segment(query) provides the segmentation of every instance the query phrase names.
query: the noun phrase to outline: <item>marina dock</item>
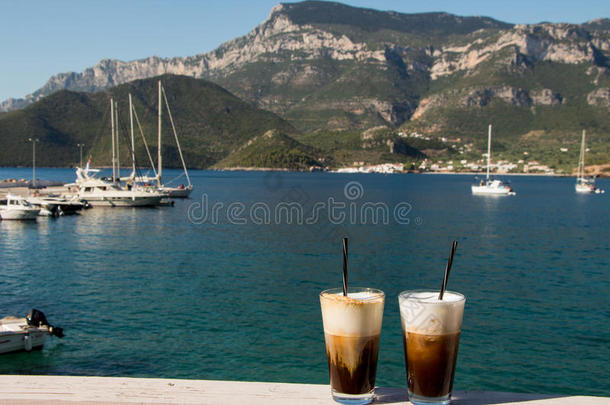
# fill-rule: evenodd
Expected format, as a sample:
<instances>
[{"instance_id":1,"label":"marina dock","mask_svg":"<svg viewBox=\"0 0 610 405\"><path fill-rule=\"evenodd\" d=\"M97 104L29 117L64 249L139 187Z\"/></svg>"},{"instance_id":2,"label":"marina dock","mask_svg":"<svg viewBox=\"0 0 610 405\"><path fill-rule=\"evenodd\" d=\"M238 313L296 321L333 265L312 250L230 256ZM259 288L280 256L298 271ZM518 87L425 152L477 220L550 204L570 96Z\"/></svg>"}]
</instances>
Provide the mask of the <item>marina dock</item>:
<instances>
[{"instance_id":1,"label":"marina dock","mask_svg":"<svg viewBox=\"0 0 610 405\"><path fill-rule=\"evenodd\" d=\"M55 404L59 405L90 404L212 404L216 405L261 404L308 404L329 405L336 404L331 399L329 385L198 380L103 377L45 376L4 375L0 377L0 403L4 405ZM566 404L593 405L610 404L610 398L585 396L549 395L471 391L456 391L453 396L452 404L459 405L507 404L550 405L562 405ZM407 401L405 388L381 388L376 389L377 397L375 403L384 404L411 404Z\"/></svg>"},{"instance_id":2,"label":"marina dock","mask_svg":"<svg viewBox=\"0 0 610 405\"><path fill-rule=\"evenodd\" d=\"M70 194L74 192L67 186L60 185L58 186L51 186L40 189L30 189L26 186L12 187L8 187L0 188L0 196L7 194L11 194L26 197L34 194L34 193L40 196Z\"/></svg>"}]
</instances>

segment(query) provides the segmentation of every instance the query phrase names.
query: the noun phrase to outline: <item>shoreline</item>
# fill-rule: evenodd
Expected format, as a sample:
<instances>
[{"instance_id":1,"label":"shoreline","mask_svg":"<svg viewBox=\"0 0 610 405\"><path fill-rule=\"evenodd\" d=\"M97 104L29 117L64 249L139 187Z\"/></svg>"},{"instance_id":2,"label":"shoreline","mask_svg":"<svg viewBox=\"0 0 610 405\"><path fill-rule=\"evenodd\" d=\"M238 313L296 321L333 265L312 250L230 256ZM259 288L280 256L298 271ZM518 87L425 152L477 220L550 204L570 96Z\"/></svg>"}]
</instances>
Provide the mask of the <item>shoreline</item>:
<instances>
[{"instance_id":1,"label":"shoreline","mask_svg":"<svg viewBox=\"0 0 610 405\"><path fill-rule=\"evenodd\" d=\"M281 172L304 173L322 173L345 174L413 174L436 175L456 175L479 176L485 176L487 172L428 171L407 171L391 173L371 172L365 172L345 173L337 172L338 168L331 170L294 170L286 168L269 168L247 167L234 167L230 168L216 168L200 169L188 168L188 170L195 171L237 172ZM490 173L490 177L513 176L529 176L577 178L577 174L537 173ZM30 167L24 166L0 166L0 170L5 169L30 169ZM589 177L593 176L597 178L610 178L610 174L600 173L587 176ZM41 166L36 169L74 169L74 167L47 167ZM109 169L112 167L99 166L98 169ZM182 168L165 168L172 170L179 170ZM4 179L0 179L0 184L4 183ZM131 167L122 168L128 171Z\"/></svg>"}]
</instances>

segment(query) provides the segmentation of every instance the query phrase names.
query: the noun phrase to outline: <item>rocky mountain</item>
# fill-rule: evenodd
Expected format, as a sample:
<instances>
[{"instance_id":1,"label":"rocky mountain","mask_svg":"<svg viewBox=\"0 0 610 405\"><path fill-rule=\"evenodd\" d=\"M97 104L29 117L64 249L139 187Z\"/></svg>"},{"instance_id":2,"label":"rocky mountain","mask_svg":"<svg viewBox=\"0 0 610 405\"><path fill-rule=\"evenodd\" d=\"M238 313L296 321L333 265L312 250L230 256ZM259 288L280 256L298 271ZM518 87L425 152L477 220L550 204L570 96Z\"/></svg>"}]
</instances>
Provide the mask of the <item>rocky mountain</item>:
<instances>
[{"instance_id":1,"label":"rocky mountain","mask_svg":"<svg viewBox=\"0 0 610 405\"><path fill-rule=\"evenodd\" d=\"M169 73L210 80L258 107L277 114L305 134L312 147L327 143L323 136L337 138L342 132L361 132L381 125L397 132L422 134L477 142L484 140L488 122L494 123L500 144L517 145L532 131L541 131L541 145L568 142L584 127L599 141L610 143L610 19L600 19L581 24L555 24L513 25L485 17L462 17L444 13L405 14L357 8L331 2L307 1L276 5L266 20L246 35L224 43L212 52L181 58L152 57L129 62L105 60L83 72L56 75L41 89L21 100L8 100L1 104L3 111L19 108L62 89L90 92L102 91L118 84Z\"/></svg>"},{"instance_id":2,"label":"rocky mountain","mask_svg":"<svg viewBox=\"0 0 610 405\"><path fill-rule=\"evenodd\" d=\"M371 71L389 84L419 96L407 78L414 76L427 82L432 82L457 75L471 75L484 66L493 62L497 70L542 62L573 65L584 64L591 68L592 80L607 86L607 73L610 44L608 20L596 20L582 25L562 24L511 25L483 17L461 17L443 13L405 14L355 8L336 3L307 1L300 3L281 4L273 8L268 18L247 35L225 43L213 52L181 58L165 58L153 57L134 61L102 60L99 64L80 73L71 72L55 75L39 90L21 100L6 100L0 107L5 111L21 107L61 89L80 91L97 91L134 80L170 73L200 78L210 78L266 108L279 112L303 109L306 99L317 98L338 86L345 87L345 82L355 81ZM381 119L396 124L409 118L417 104L417 97L401 94L380 96L374 90L361 86L346 99L332 98L325 104L356 115L364 108L379 113ZM256 72L264 72L263 77L253 77Z\"/></svg>"}]
</instances>

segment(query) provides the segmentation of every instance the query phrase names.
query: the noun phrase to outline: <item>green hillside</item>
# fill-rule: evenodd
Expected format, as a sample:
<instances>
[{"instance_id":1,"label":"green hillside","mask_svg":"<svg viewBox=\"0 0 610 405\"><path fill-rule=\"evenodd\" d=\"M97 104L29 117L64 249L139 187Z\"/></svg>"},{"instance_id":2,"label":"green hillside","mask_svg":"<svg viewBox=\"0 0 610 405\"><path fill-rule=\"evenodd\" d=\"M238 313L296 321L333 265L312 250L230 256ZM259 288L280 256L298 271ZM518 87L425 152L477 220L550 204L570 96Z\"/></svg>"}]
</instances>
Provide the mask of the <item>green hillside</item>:
<instances>
[{"instance_id":1,"label":"green hillside","mask_svg":"<svg viewBox=\"0 0 610 405\"><path fill-rule=\"evenodd\" d=\"M283 133L277 130L270 130L262 135L253 138L234 152L214 166L216 168L228 168L232 167L251 168L283 168L293 170L308 170L312 168L320 168L330 163L329 159L318 149L303 144Z\"/></svg>"},{"instance_id":2,"label":"green hillside","mask_svg":"<svg viewBox=\"0 0 610 405\"><path fill-rule=\"evenodd\" d=\"M70 166L78 161L78 143L85 143L84 154L91 156L93 164L97 166L111 165L110 108L110 97L118 101L121 144L121 161L123 165L131 165L128 155L129 135L128 94L132 93L134 106L148 143L156 152L157 140L157 82L161 79L168 98L187 165L194 168L206 168L221 160L250 139L272 129L277 129L289 134L298 132L291 125L272 113L258 109L234 96L217 85L206 81L180 76L165 75L158 78L134 81L102 92L90 94L62 91L55 93L24 109L0 115L0 161L3 166L31 165L31 146L27 138L38 138L37 151L37 164L41 166ZM165 112L163 125L164 165L175 168L180 165L169 119ZM148 166L148 161L140 135L136 127L136 158L139 165Z\"/></svg>"},{"instance_id":3,"label":"green hillside","mask_svg":"<svg viewBox=\"0 0 610 405\"><path fill-rule=\"evenodd\" d=\"M478 158L486 148L487 124L494 124L494 148L497 152L496 157L515 161L522 158L525 152L540 162L568 172L577 162L581 130L588 130L588 145L591 150L587 159L590 164L601 164L610 162L610 117L607 106L589 104L586 96L598 86L610 86L610 76L606 70L600 70L601 74L592 74L589 67L582 65L571 65L543 62L529 63L525 62L520 66L515 66L511 69L499 71L485 65L468 75L456 74L432 83L430 91L426 96L429 100L436 100L435 105L413 120L404 123L399 130L406 132L416 131L431 136L462 139L462 143L474 142L475 153L467 154L465 158ZM489 89L513 88L517 92L512 100L507 100L484 94ZM553 102L548 104L537 104L530 96L542 89L552 89ZM561 152L559 148L567 148L569 152Z\"/></svg>"}]
</instances>

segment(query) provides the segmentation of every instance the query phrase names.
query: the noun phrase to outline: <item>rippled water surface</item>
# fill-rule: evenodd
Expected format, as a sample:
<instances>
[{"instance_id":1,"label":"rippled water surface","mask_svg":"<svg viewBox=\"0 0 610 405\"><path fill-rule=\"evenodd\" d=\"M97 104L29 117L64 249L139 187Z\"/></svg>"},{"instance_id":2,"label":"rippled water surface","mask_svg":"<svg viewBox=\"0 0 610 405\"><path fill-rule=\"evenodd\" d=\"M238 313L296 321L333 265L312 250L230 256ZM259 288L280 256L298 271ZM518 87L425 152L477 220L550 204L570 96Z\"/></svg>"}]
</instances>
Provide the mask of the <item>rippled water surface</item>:
<instances>
[{"instance_id":1,"label":"rippled water surface","mask_svg":"<svg viewBox=\"0 0 610 405\"><path fill-rule=\"evenodd\" d=\"M460 240L449 287L468 296L454 387L460 389L610 395L608 367L610 356L610 181L598 181L609 192L604 195L575 195L572 178L511 177L518 196L501 198L477 197L470 195L471 176L417 175L347 175L324 173L263 173L194 171L195 192L190 200L177 201L176 206L152 209L91 209L78 216L39 220L35 223L0 221L0 315L24 315L32 306L43 310L51 321L66 329L64 340L51 339L42 351L0 356L0 373L134 376L328 383L318 292L341 284L341 236L350 237L350 284L381 288L387 295L377 379L379 385L405 386L405 377L397 294L404 289L439 288L452 239ZM64 169L39 169L40 178L73 181L73 171ZM286 201L303 206L303 224L287 223ZM365 202L388 207L387 219L377 210L378 225L371 224L373 208L364 219L361 214ZM30 177L29 169L0 169L0 177ZM331 204L339 217L328 218Z\"/></svg>"}]
</instances>

